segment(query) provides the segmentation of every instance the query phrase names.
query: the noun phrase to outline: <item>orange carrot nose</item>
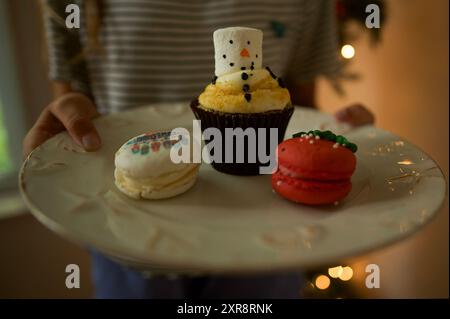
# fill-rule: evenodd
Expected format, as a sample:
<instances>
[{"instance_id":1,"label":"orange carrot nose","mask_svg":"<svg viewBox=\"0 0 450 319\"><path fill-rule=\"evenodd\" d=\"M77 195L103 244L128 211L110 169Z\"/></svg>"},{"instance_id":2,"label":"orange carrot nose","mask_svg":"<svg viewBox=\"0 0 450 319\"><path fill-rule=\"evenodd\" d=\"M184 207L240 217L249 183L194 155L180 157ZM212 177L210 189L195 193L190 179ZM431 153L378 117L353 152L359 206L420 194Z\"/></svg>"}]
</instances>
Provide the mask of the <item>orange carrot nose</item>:
<instances>
[{"instance_id":1,"label":"orange carrot nose","mask_svg":"<svg viewBox=\"0 0 450 319\"><path fill-rule=\"evenodd\" d=\"M245 48L240 52L240 56L243 57L250 57L250 55L247 49Z\"/></svg>"}]
</instances>

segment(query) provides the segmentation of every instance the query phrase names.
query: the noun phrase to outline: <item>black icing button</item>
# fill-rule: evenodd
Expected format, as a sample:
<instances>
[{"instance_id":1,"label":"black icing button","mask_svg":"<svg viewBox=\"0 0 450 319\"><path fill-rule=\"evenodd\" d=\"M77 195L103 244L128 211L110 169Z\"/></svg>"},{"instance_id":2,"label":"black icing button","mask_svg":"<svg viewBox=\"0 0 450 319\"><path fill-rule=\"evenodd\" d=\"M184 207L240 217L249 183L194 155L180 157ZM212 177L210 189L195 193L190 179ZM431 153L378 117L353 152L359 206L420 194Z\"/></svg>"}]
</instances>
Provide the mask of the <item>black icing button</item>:
<instances>
[{"instance_id":1,"label":"black icing button","mask_svg":"<svg viewBox=\"0 0 450 319\"><path fill-rule=\"evenodd\" d=\"M242 80L247 80L249 76L248 75L247 73L243 72L241 75Z\"/></svg>"},{"instance_id":2,"label":"black icing button","mask_svg":"<svg viewBox=\"0 0 450 319\"><path fill-rule=\"evenodd\" d=\"M246 93L244 96L247 102L250 102L251 98L251 94L250 93Z\"/></svg>"}]
</instances>

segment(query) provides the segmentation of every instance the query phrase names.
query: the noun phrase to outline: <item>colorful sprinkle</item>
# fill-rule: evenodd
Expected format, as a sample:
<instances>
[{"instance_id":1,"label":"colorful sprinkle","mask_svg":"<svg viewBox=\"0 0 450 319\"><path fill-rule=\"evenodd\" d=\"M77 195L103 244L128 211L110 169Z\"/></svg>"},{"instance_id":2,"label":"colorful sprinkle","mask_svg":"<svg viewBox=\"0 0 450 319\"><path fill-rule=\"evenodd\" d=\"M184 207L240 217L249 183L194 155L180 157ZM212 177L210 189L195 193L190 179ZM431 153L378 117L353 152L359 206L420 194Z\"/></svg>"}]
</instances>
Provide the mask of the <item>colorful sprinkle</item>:
<instances>
[{"instance_id":1,"label":"colorful sprinkle","mask_svg":"<svg viewBox=\"0 0 450 319\"><path fill-rule=\"evenodd\" d=\"M132 153L134 154L139 153L140 149L140 148L139 144L134 144L132 148L131 149Z\"/></svg>"},{"instance_id":2,"label":"colorful sprinkle","mask_svg":"<svg viewBox=\"0 0 450 319\"><path fill-rule=\"evenodd\" d=\"M141 151L141 155L145 155L149 153L149 145L147 144L143 144L145 145L142 145Z\"/></svg>"},{"instance_id":3,"label":"colorful sprinkle","mask_svg":"<svg viewBox=\"0 0 450 319\"><path fill-rule=\"evenodd\" d=\"M151 148L154 152L158 152L161 145L161 143L159 142L155 142L151 143Z\"/></svg>"},{"instance_id":4,"label":"colorful sprinkle","mask_svg":"<svg viewBox=\"0 0 450 319\"><path fill-rule=\"evenodd\" d=\"M173 146L172 145L176 143L178 141L170 140L166 140L168 141L164 141L163 144L163 145L165 149L169 149Z\"/></svg>"}]
</instances>

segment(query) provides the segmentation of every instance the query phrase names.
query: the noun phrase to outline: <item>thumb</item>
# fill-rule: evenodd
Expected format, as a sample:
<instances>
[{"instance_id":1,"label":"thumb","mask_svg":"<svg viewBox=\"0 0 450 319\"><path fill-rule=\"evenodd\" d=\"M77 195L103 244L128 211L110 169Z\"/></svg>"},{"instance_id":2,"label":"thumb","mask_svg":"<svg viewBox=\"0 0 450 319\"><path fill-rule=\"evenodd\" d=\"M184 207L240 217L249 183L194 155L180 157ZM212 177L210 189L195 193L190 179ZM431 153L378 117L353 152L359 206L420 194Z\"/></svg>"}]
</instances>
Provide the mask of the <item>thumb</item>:
<instances>
[{"instance_id":1,"label":"thumb","mask_svg":"<svg viewBox=\"0 0 450 319\"><path fill-rule=\"evenodd\" d=\"M64 96L51 105L50 109L52 113L63 125L74 140L87 151L96 151L101 145L100 137L92 121L92 118L98 115L94 105L86 96L78 93L72 93Z\"/></svg>"}]
</instances>

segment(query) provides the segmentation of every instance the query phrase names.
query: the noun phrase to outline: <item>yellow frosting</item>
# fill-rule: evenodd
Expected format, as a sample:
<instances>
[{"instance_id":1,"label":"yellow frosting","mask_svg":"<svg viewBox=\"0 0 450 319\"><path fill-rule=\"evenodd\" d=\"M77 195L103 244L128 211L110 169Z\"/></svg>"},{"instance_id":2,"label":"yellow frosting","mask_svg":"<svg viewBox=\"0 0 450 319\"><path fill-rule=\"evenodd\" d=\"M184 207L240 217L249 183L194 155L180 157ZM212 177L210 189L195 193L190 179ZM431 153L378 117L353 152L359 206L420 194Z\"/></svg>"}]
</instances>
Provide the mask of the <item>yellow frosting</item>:
<instances>
[{"instance_id":1,"label":"yellow frosting","mask_svg":"<svg viewBox=\"0 0 450 319\"><path fill-rule=\"evenodd\" d=\"M290 104L290 96L288 90L279 86L278 81L272 77L268 71L264 69L247 70L224 75L216 79L216 83L208 85L199 97L199 103L203 108L230 113L256 113L282 109ZM249 87L248 93L251 94L251 99L247 101L243 87L246 83ZM249 76L246 80L242 79L243 72Z\"/></svg>"}]
</instances>

